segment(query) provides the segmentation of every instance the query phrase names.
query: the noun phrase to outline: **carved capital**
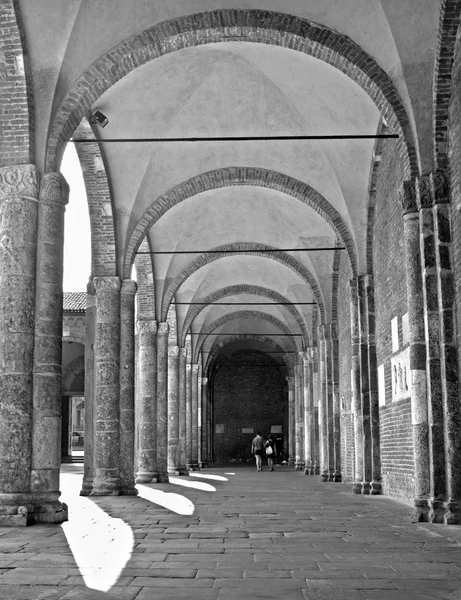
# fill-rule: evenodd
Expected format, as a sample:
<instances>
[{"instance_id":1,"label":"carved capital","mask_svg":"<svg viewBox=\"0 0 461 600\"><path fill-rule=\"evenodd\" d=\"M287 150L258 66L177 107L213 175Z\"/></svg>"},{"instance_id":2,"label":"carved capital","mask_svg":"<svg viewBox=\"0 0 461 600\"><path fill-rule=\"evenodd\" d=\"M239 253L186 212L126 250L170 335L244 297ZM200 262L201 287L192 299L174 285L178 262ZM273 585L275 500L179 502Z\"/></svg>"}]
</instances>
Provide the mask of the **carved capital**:
<instances>
[{"instance_id":1,"label":"carved capital","mask_svg":"<svg viewBox=\"0 0 461 600\"><path fill-rule=\"evenodd\" d=\"M199 365L197 364L192 364L191 366L193 374L198 374L199 369Z\"/></svg>"},{"instance_id":2,"label":"carved capital","mask_svg":"<svg viewBox=\"0 0 461 600\"><path fill-rule=\"evenodd\" d=\"M93 283L96 294L103 292L119 292L121 284L119 277L115 276L111 277L93 277Z\"/></svg>"},{"instance_id":3,"label":"carved capital","mask_svg":"<svg viewBox=\"0 0 461 600\"><path fill-rule=\"evenodd\" d=\"M431 192L434 204L444 204L449 203L449 183L447 175L441 171L437 171L432 173L431 173L429 177L430 181Z\"/></svg>"},{"instance_id":4,"label":"carved capital","mask_svg":"<svg viewBox=\"0 0 461 600\"><path fill-rule=\"evenodd\" d=\"M179 355L179 347L177 346L169 346L168 349L168 356L173 358L177 358Z\"/></svg>"},{"instance_id":5,"label":"carved capital","mask_svg":"<svg viewBox=\"0 0 461 600\"><path fill-rule=\"evenodd\" d=\"M39 186L39 179L37 170L35 165L19 165L4 167L0 168L0 202L6 198L17 197L27 197L34 200L38 200Z\"/></svg>"},{"instance_id":6,"label":"carved capital","mask_svg":"<svg viewBox=\"0 0 461 600\"><path fill-rule=\"evenodd\" d=\"M416 200L417 206L419 210L426 208L431 208L433 205L433 196L431 192L431 184L429 176L423 176L416 178Z\"/></svg>"},{"instance_id":7,"label":"carved capital","mask_svg":"<svg viewBox=\"0 0 461 600\"><path fill-rule=\"evenodd\" d=\"M414 179L409 181L404 181L399 190L399 199L401 206L403 215L417 212L418 208L416 200L416 183Z\"/></svg>"},{"instance_id":8,"label":"carved capital","mask_svg":"<svg viewBox=\"0 0 461 600\"><path fill-rule=\"evenodd\" d=\"M42 176L40 184L39 199L44 202L58 205L62 207L68 204L69 196L69 186L63 175L59 172L49 172L51 173L46 173Z\"/></svg>"},{"instance_id":9,"label":"carved capital","mask_svg":"<svg viewBox=\"0 0 461 600\"><path fill-rule=\"evenodd\" d=\"M157 333L157 322L154 320L138 320L136 323L136 333L141 334L153 334Z\"/></svg>"},{"instance_id":10,"label":"carved capital","mask_svg":"<svg viewBox=\"0 0 461 600\"><path fill-rule=\"evenodd\" d=\"M158 335L168 335L169 331L169 324L166 322L162 322L158 324Z\"/></svg>"},{"instance_id":11,"label":"carved capital","mask_svg":"<svg viewBox=\"0 0 461 600\"><path fill-rule=\"evenodd\" d=\"M181 347L179 350L179 354L180 358L187 358L187 349L185 347Z\"/></svg>"},{"instance_id":12,"label":"carved capital","mask_svg":"<svg viewBox=\"0 0 461 600\"><path fill-rule=\"evenodd\" d=\"M122 281L121 288L121 293L132 294L134 295L138 289L137 284L134 280L129 279L125 279Z\"/></svg>"}]
</instances>

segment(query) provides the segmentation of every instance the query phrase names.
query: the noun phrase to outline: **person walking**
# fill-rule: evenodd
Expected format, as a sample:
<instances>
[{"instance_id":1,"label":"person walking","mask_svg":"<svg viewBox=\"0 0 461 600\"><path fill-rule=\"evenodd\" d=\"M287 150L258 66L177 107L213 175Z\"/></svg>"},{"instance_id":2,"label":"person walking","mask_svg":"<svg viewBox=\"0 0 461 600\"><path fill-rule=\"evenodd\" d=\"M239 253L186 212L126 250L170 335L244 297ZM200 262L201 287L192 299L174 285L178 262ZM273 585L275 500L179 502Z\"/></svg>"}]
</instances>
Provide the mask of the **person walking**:
<instances>
[{"instance_id":1,"label":"person walking","mask_svg":"<svg viewBox=\"0 0 461 600\"><path fill-rule=\"evenodd\" d=\"M263 470L262 467L262 457L264 444L260 432L256 432L256 435L252 441L252 450L251 448L252 453L255 457L256 461L256 467L258 472Z\"/></svg>"},{"instance_id":2,"label":"person walking","mask_svg":"<svg viewBox=\"0 0 461 600\"><path fill-rule=\"evenodd\" d=\"M264 444L265 451L268 462L269 471L274 471L275 444L272 435L269 435L267 440Z\"/></svg>"}]
</instances>

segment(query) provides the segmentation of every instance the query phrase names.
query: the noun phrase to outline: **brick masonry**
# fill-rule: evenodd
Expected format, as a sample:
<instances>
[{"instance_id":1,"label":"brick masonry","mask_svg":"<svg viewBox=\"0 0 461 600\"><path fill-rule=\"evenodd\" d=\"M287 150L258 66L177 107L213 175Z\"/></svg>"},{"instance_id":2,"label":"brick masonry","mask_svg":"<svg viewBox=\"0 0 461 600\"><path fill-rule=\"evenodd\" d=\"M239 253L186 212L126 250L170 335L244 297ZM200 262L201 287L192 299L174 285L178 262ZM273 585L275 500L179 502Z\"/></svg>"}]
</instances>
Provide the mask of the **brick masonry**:
<instances>
[{"instance_id":1,"label":"brick masonry","mask_svg":"<svg viewBox=\"0 0 461 600\"><path fill-rule=\"evenodd\" d=\"M268 436L272 425L281 425L286 436L288 421L288 392L286 378L286 369L278 366L273 359L253 351L238 351L229 356L219 368L214 381L214 454L216 462L252 462L251 445L254 433L242 433L242 428L248 428L255 432L259 430L264 437ZM223 433L218 432L219 425L224 425Z\"/></svg>"}]
</instances>

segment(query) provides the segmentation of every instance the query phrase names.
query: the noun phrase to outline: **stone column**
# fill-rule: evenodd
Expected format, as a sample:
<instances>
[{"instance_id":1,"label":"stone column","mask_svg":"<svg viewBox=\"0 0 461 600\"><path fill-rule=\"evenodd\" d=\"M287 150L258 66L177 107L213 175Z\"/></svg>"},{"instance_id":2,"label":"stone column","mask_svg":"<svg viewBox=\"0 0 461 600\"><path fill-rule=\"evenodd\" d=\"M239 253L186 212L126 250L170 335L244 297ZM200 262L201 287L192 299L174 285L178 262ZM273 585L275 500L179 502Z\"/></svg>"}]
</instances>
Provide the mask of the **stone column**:
<instances>
[{"instance_id":1,"label":"stone column","mask_svg":"<svg viewBox=\"0 0 461 600\"><path fill-rule=\"evenodd\" d=\"M188 475L188 470L186 464L186 441L187 437L186 414L186 368L187 352L186 348L179 348L179 361L178 365L179 369L178 376L179 415L179 473L182 475Z\"/></svg>"},{"instance_id":2,"label":"stone column","mask_svg":"<svg viewBox=\"0 0 461 600\"><path fill-rule=\"evenodd\" d=\"M320 473L323 481L328 481L328 437L327 414L327 381L326 377L325 348L324 328L322 325L321 330L321 336L319 340L319 399L318 412L319 434L319 451Z\"/></svg>"},{"instance_id":3,"label":"stone column","mask_svg":"<svg viewBox=\"0 0 461 600\"><path fill-rule=\"evenodd\" d=\"M333 345L332 324L324 325L325 349L325 367L326 389L326 401L325 405L326 409L327 445L328 482L335 481L335 448L334 415L333 377Z\"/></svg>"},{"instance_id":4,"label":"stone column","mask_svg":"<svg viewBox=\"0 0 461 600\"><path fill-rule=\"evenodd\" d=\"M430 177L431 192L434 200L434 216L436 252L436 260L438 276L438 295L440 338L440 358L443 406L444 410L444 433L446 453L446 495L444 523L451 525L461 525L461 405L459 397L459 368L455 321L456 317L455 290L454 276L451 263L451 219L449 202L448 183L444 173L433 173Z\"/></svg>"},{"instance_id":5,"label":"stone column","mask_svg":"<svg viewBox=\"0 0 461 600\"><path fill-rule=\"evenodd\" d=\"M366 275L364 279L366 298L368 361L368 380L370 416L371 456L371 484L370 493L373 495L378 495L382 493L380 447L380 424L379 407L378 384L378 371L375 336L375 314L374 287L372 275Z\"/></svg>"},{"instance_id":6,"label":"stone column","mask_svg":"<svg viewBox=\"0 0 461 600\"><path fill-rule=\"evenodd\" d=\"M208 447L207 443L208 431L208 377L202 377L201 380L202 389L201 400L201 425L201 467L205 469L208 465Z\"/></svg>"},{"instance_id":7,"label":"stone column","mask_svg":"<svg viewBox=\"0 0 461 600\"><path fill-rule=\"evenodd\" d=\"M38 207L38 230L36 276L33 399L32 453L31 474L31 491L35 496L35 522L55 523L67 520L67 507L59 501L59 481L61 457L61 426L62 330L62 284L63 268L64 212L68 199L69 187L61 174L56 172L43 175L40 188Z\"/></svg>"},{"instance_id":8,"label":"stone column","mask_svg":"<svg viewBox=\"0 0 461 600\"><path fill-rule=\"evenodd\" d=\"M188 470L194 470L192 455L192 411L192 366L190 363L186 363L186 465Z\"/></svg>"},{"instance_id":9,"label":"stone column","mask_svg":"<svg viewBox=\"0 0 461 600\"><path fill-rule=\"evenodd\" d=\"M287 377L288 387L288 457L288 464L292 466L295 464L295 379L294 375L292 375Z\"/></svg>"},{"instance_id":10,"label":"stone column","mask_svg":"<svg viewBox=\"0 0 461 600\"><path fill-rule=\"evenodd\" d=\"M135 296L137 289L137 284L133 280L127 279L122 281L120 300L120 336L121 340L120 349L120 469L121 491L122 495L138 495L135 486L135 458L134 454L135 446L135 391L134 387L135 365Z\"/></svg>"},{"instance_id":11,"label":"stone column","mask_svg":"<svg viewBox=\"0 0 461 600\"><path fill-rule=\"evenodd\" d=\"M351 340L352 352L351 371L352 405L351 410L353 418L354 426L355 472L355 481L353 485L353 492L357 494L362 494L362 483L364 479L364 465L363 452L364 448L363 435L362 401L361 392L360 357L360 335L359 314L358 291L358 285L356 280L350 280L350 288L351 299L350 303L351 325Z\"/></svg>"},{"instance_id":12,"label":"stone column","mask_svg":"<svg viewBox=\"0 0 461 600\"><path fill-rule=\"evenodd\" d=\"M120 495L120 386L120 281L118 277L94 277L93 282L96 293L96 328L95 361L96 374L94 472L93 487L90 496Z\"/></svg>"},{"instance_id":13,"label":"stone column","mask_svg":"<svg viewBox=\"0 0 461 600\"><path fill-rule=\"evenodd\" d=\"M359 324L359 347L360 369L360 385L362 416L363 436L362 435L363 449L363 469L362 494L370 494L372 478L372 446L371 435L370 412L370 396L368 366L368 329L366 280L364 275L358 276Z\"/></svg>"},{"instance_id":14,"label":"stone column","mask_svg":"<svg viewBox=\"0 0 461 600\"><path fill-rule=\"evenodd\" d=\"M400 194L403 216L405 263L409 328L410 393L411 397L413 445L415 472L415 497L414 501L416 521L421 522L429 522L429 503L430 487L428 415L426 381L426 348L424 324L424 304L421 292L423 288L421 262L419 213L416 202L416 190L414 181L404 182Z\"/></svg>"},{"instance_id":15,"label":"stone column","mask_svg":"<svg viewBox=\"0 0 461 600\"><path fill-rule=\"evenodd\" d=\"M158 323L157 342L157 458L158 482L168 482L168 383L168 342L169 326L167 322Z\"/></svg>"},{"instance_id":16,"label":"stone column","mask_svg":"<svg viewBox=\"0 0 461 600\"><path fill-rule=\"evenodd\" d=\"M179 346L169 346L168 351L168 474L173 475L180 475L179 466Z\"/></svg>"},{"instance_id":17,"label":"stone column","mask_svg":"<svg viewBox=\"0 0 461 600\"><path fill-rule=\"evenodd\" d=\"M313 384L313 441L312 439L313 445L312 453L314 462L312 475L320 475L320 450L319 417L320 380L319 373L319 351L318 347L313 347L313 363L312 368L313 378L312 376Z\"/></svg>"},{"instance_id":18,"label":"stone column","mask_svg":"<svg viewBox=\"0 0 461 600\"><path fill-rule=\"evenodd\" d=\"M198 458L198 446L199 442L198 429L198 413L199 391L198 383L199 377L199 364L192 364L191 387L191 417L192 435L191 439L192 445L192 450L191 454L192 462L192 470L197 470L199 467Z\"/></svg>"},{"instance_id":19,"label":"stone column","mask_svg":"<svg viewBox=\"0 0 461 600\"><path fill-rule=\"evenodd\" d=\"M339 342L337 332L336 323L331 324L331 362L332 384L332 426L333 448L333 466L332 481L337 482L341 482L342 478L341 451L341 412L339 392Z\"/></svg>"},{"instance_id":20,"label":"stone column","mask_svg":"<svg viewBox=\"0 0 461 600\"><path fill-rule=\"evenodd\" d=\"M313 409L312 402L313 398L310 392L310 387L312 384L312 376L309 369L310 361L309 349L303 352L303 384L304 406L303 425L304 423L304 474L311 474L312 460L311 446L312 436L312 421Z\"/></svg>"},{"instance_id":21,"label":"stone column","mask_svg":"<svg viewBox=\"0 0 461 600\"><path fill-rule=\"evenodd\" d=\"M85 496L89 496L93 488L94 472L94 449L95 429L96 425L95 421L96 415L95 405L96 391L95 368L95 354L94 350L96 341L96 296L92 279L87 286L85 321L85 417L84 452L84 471L82 487L80 495Z\"/></svg>"},{"instance_id":22,"label":"stone column","mask_svg":"<svg viewBox=\"0 0 461 600\"><path fill-rule=\"evenodd\" d=\"M295 390L294 406L295 422L295 469L299 471L302 467L302 438L301 434L302 422L302 397L303 393L302 372L302 367L299 363L294 366Z\"/></svg>"},{"instance_id":23,"label":"stone column","mask_svg":"<svg viewBox=\"0 0 461 600\"><path fill-rule=\"evenodd\" d=\"M136 394L137 413L139 420L137 425L138 435L138 462L136 476L136 483L144 483L157 482L158 477L157 464L157 332L157 323L153 320L137 320L138 346L138 383Z\"/></svg>"}]
</instances>

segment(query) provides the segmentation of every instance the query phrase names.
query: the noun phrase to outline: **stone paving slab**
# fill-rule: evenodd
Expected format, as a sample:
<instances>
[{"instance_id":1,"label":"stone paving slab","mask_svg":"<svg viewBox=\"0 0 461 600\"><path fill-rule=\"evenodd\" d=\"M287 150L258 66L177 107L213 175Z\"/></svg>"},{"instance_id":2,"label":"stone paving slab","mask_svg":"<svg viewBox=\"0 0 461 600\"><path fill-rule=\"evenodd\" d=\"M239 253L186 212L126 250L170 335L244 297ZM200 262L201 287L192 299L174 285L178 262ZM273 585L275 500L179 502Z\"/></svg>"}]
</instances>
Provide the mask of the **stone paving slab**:
<instances>
[{"instance_id":1,"label":"stone paving slab","mask_svg":"<svg viewBox=\"0 0 461 600\"><path fill-rule=\"evenodd\" d=\"M212 468L186 479L191 486L202 481L214 487L214 492L170 483L142 487L163 491L162 506L142 497L83 498L79 496L82 469L80 465L64 465L61 485L63 500L69 504L70 521L62 526L46 525L0 529L0 600L243 600L414 600L461 600L461 528L412 523L412 508L390 498L354 496L346 485L321 482L319 477L306 476L290 468L277 469L269 478L264 471L256 481L253 467ZM180 506L194 504L194 514L182 514ZM173 504L178 497L186 498L189 502ZM214 475L226 478L213 480Z\"/></svg>"}]
</instances>

